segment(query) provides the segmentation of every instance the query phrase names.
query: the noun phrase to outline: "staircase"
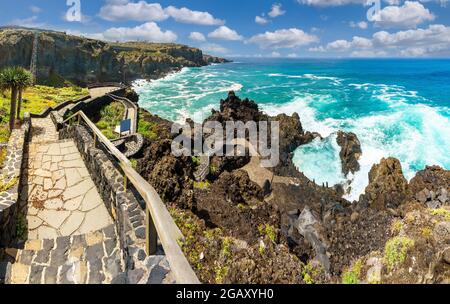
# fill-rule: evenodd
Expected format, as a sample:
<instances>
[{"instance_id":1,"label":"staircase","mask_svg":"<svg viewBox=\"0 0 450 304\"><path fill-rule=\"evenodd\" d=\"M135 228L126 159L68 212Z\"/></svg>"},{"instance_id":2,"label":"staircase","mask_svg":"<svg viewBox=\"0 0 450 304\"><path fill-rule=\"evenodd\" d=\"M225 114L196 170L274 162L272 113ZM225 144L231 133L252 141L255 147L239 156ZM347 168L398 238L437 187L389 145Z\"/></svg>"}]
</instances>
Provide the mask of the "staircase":
<instances>
[{"instance_id":1,"label":"staircase","mask_svg":"<svg viewBox=\"0 0 450 304\"><path fill-rule=\"evenodd\" d=\"M27 221L27 241L18 248L9 248L5 251L13 261L6 273L6 283L17 284L61 283L88 284L112 283L119 278L125 267L115 226L93 182L77 148L72 139L59 140L59 135L49 117L32 120L32 136L28 145L27 166L24 170L24 180L22 186L21 205Z\"/></svg>"},{"instance_id":2,"label":"staircase","mask_svg":"<svg viewBox=\"0 0 450 304\"><path fill-rule=\"evenodd\" d=\"M122 259L114 224L102 229L88 234L80 235L65 236L51 239L35 240L29 240L25 242L23 249L8 249L7 252L15 258L15 263L11 265L6 279L6 283L15 284L93 284L110 283L115 281L123 271Z\"/></svg>"},{"instance_id":3,"label":"staircase","mask_svg":"<svg viewBox=\"0 0 450 304\"><path fill-rule=\"evenodd\" d=\"M210 159L208 155L201 155L203 156L199 156L200 162L199 166L196 169L194 173L194 177L197 182L200 182L206 179L206 178L209 173L209 169Z\"/></svg>"}]
</instances>

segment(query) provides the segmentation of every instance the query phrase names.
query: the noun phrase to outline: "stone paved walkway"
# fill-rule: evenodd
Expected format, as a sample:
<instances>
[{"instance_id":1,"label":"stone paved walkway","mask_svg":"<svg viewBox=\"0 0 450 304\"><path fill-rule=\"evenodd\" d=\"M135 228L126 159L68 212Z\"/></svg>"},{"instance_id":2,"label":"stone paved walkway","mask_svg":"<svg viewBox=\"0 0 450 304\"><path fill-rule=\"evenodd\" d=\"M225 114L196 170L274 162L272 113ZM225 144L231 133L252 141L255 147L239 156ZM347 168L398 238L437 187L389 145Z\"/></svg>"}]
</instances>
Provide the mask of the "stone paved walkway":
<instances>
[{"instance_id":1,"label":"stone paved walkway","mask_svg":"<svg viewBox=\"0 0 450 304\"><path fill-rule=\"evenodd\" d=\"M28 186L22 191L27 191L28 203L27 221L28 225L28 239L47 239L65 236L84 234L101 229L113 223L111 218L95 186L73 140L56 141L58 135L53 125L48 125L48 119L39 119L32 122L35 127L43 131L38 133L33 132L32 141L29 145L28 158Z\"/></svg>"},{"instance_id":2,"label":"stone paved walkway","mask_svg":"<svg viewBox=\"0 0 450 304\"><path fill-rule=\"evenodd\" d=\"M47 118L32 119L32 139L31 141L35 143L40 142L56 141L59 140L58 132L56 130L54 124L51 119L50 117L45 117Z\"/></svg>"}]
</instances>

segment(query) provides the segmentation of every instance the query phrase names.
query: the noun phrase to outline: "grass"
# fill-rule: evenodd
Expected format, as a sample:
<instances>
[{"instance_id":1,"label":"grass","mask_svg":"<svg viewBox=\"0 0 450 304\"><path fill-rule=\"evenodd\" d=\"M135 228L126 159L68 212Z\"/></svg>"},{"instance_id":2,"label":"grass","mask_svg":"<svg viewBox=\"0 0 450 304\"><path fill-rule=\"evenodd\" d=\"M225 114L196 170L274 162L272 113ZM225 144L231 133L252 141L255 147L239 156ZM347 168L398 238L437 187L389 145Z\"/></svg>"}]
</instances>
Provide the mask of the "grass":
<instances>
[{"instance_id":1,"label":"grass","mask_svg":"<svg viewBox=\"0 0 450 304\"><path fill-rule=\"evenodd\" d=\"M48 107L54 106L64 101L71 100L75 100L83 97L89 95L89 90L74 86L57 88L48 86L38 85L26 89L23 93L21 112L21 118L26 111L32 114L38 114ZM0 142L7 142L10 135L8 124L9 120L10 106L10 91L7 90L0 93ZM3 148L0 152L0 165L2 164L4 159L3 154L4 153Z\"/></svg>"},{"instance_id":2,"label":"grass","mask_svg":"<svg viewBox=\"0 0 450 304\"><path fill-rule=\"evenodd\" d=\"M0 124L0 143L6 143L9 141L10 133L9 128L7 124ZM3 168L3 164L6 159L7 155L7 146L4 146L0 147L0 169Z\"/></svg>"},{"instance_id":3,"label":"grass","mask_svg":"<svg viewBox=\"0 0 450 304\"><path fill-rule=\"evenodd\" d=\"M109 104L103 107L100 111L100 120L96 121L96 125L101 132L109 139L115 139L120 136L114 132L114 130L118 124L119 125L123 118L125 111L123 104L116 101L114 101Z\"/></svg>"},{"instance_id":4,"label":"grass","mask_svg":"<svg viewBox=\"0 0 450 304\"><path fill-rule=\"evenodd\" d=\"M406 237L402 237L398 236L391 239L386 242L384 256L384 262L390 272L396 267L404 263L407 257L408 252L414 247L414 240Z\"/></svg>"},{"instance_id":5,"label":"grass","mask_svg":"<svg viewBox=\"0 0 450 304\"><path fill-rule=\"evenodd\" d=\"M23 118L23 113L28 112L33 114L37 114L41 112L47 107L54 106L64 101L71 100L75 100L83 97L89 94L88 90L75 86L58 88L40 85L36 85L25 90L23 94L23 100L21 110L21 115ZM0 96L0 114L1 122L7 123L9 121L10 99L10 91L5 91Z\"/></svg>"},{"instance_id":6,"label":"grass","mask_svg":"<svg viewBox=\"0 0 450 304\"><path fill-rule=\"evenodd\" d=\"M6 125L0 125L0 143L8 142L10 136L10 132L8 126Z\"/></svg>"},{"instance_id":7,"label":"grass","mask_svg":"<svg viewBox=\"0 0 450 304\"><path fill-rule=\"evenodd\" d=\"M4 161L6 160L7 154L7 148L5 147L0 147L0 169L4 168L3 167Z\"/></svg>"},{"instance_id":8,"label":"grass","mask_svg":"<svg viewBox=\"0 0 450 304\"><path fill-rule=\"evenodd\" d=\"M7 182L4 181L5 177L3 175L0 180L0 193L3 192L8 191L10 189L18 182L19 178L17 177L12 178Z\"/></svg>"}]
</instances>

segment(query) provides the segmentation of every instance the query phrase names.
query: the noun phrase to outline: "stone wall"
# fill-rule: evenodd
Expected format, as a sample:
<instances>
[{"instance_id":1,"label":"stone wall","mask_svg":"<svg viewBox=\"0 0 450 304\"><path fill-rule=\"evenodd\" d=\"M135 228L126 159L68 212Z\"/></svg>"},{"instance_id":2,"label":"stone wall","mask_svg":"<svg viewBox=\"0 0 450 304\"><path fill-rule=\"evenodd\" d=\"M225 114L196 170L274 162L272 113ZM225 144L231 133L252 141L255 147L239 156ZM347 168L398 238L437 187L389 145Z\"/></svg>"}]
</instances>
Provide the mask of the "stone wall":
<instances>
[{"instance_id":1,"label":"stone wall","mask_svg":"<svg viewBox=\"0 0 450 304\"><path fill-rule=\"evenodd\" d=\"M24 121L20 129L14 129L10 136L7 149L7 156L5 160L0 178L1 191L0 196L0 247L9 247L16 237L19 210L20 192L21 190L19 186L22 184L21 178L23 178L23 169L24 153L31 127L31 120L29 114L25 112Z\"/></svg>"},{"instance_id":2,"label":"stone wall","mask_svg":"<svg viewBox=\"0 0 450 304\"><path fill-rule=\"evenodd\" d=\"M75 142L81 154L93 180L107 208L115 222L124 256L126 264L126 271L122 276L117 279L117 283L141 283L154 282L156 275L163 279L171 281L170 277L165 279L166 275L169 271L169 266L166 259L162 256L147 256L144 249L145 245L146 230L145 223L145 213L143 210L143 203L138 200L139 195L129 189L126 191L124 187L124 179L116 161L109 156L102 148L94 148L93 143L93 138L86 127L75 124L71 126L66 126L60 130L60 139L72 138Z\"/></svg>"}]
</instances>

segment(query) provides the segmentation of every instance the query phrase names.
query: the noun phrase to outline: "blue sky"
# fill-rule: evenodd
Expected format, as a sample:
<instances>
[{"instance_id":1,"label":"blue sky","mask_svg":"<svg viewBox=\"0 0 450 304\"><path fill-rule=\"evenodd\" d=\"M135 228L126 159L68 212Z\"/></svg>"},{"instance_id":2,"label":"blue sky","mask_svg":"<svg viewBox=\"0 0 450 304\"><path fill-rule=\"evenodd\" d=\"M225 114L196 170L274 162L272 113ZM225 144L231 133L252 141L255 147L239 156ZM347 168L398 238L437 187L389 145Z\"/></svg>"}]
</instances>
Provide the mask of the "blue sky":
<instances>
[{"instance_id":1,"label":"blue sky","mask_svg":"<svg viewBox=\"0 0 450 304\"><path fill-rule=\"evenodd\" d=\"M226 57L240 56L259 57L450 57L450 0L371 0L373 4L367 4L365 0L176 0L147 1L127 0L26 0L7 1L2 0L2 13L0 17L0 24L54 29L105 40L134 40L182 43L202 48L205 52ZM67 10L77 7L76 1L80 1L81 21L77 14L67 17Z\"/></svg>"}]
</instances>

